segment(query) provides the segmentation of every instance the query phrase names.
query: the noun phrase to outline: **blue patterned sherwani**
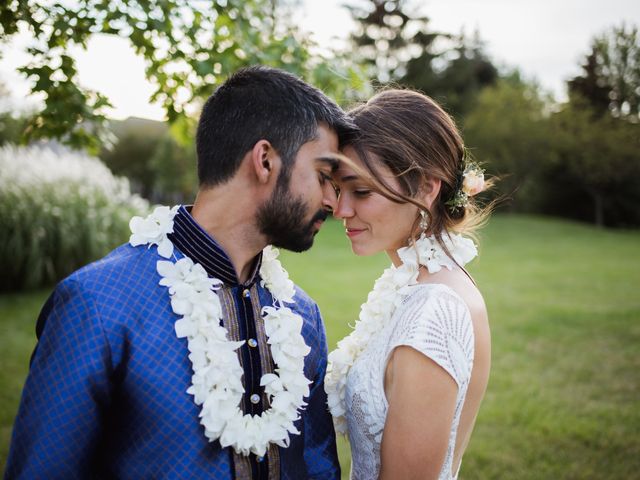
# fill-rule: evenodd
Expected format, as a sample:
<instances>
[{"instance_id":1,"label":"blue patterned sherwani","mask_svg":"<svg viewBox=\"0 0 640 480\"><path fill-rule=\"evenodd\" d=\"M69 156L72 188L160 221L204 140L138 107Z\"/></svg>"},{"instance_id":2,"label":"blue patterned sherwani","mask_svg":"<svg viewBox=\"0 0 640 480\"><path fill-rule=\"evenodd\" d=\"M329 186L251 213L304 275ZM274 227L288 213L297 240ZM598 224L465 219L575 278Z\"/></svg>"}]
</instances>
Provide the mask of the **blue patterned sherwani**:
<instances>
[{"instance_id":1,"label":"blue patterned sherwani","mask_svg":"<svg viewBox=\"0 0 640 480\"><path fill-rule=\"evenodd\" d=\"M5 479L59 479L94 478L143 479L225 479L230 478L333 479L340 477L332 423L326 407L323 381L326 364L326 342L324 328L317 307L303 291L297 289L295 309L304 318L303 337L312 350L305 360L305 374L312 382L309 404L296 425L302 434L292 436L288 449L274 447L267 456L268 470L256 468L255 457L244 474L236 464L240 459L229 449L222 449L217 441L209 443L199 422L199 408L187 392L192 374L185 338L177 339L174 329L176 315L172 312L166 287L160 286L155 263L161 259L155 248L133 247L127 244L120 247L103 259L76 272L59 284L43 308L37 326L39 341L34 354L15 423ZM257 307L272 303L270 293L261 286L257 272L250 285L228 285L227 293L231 299L253 296ZM183 206L178 216L188 224L185 231L195 232L214 246L212 238L206 239ZM232 301L229 308L243 321L242 305ZM183 256L189 245L175 241L177 257ZM251 334L239 328L239 338ZM246 390L248 370L244 361Z\"/></svg>"}]
</instances>

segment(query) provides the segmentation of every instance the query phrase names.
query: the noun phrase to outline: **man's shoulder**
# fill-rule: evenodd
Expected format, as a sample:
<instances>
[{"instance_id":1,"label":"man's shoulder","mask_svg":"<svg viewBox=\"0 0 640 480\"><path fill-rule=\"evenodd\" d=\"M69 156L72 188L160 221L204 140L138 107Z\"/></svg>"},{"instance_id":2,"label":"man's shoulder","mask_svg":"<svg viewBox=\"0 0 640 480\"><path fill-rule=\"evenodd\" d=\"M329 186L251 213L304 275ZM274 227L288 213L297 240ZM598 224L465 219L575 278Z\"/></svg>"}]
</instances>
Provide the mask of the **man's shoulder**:
<instances>
[{"instance_id":1,"label":"man's shoulder","mask_svg":"<svg viewBox=\"0 0 640 480\"><path fill-rule=\"evenodd\" d=\"M104 257L81 268L70 275L62 281L62 285L71 284L80 286L84 292L94 294L99 297L111 294L115 291L130 291L135 289L139 290L157 283L156 273L156 263L160 258L155 248L133 247L128 244L123 244L112 251Z\"/></svg>"},{"instance_id":2,"label":"man's shoulder","mask_svg":"<svg viewBox=\"0 0 640 480\"><path fill-rule=\"evenodd\" d=\"M294 302L295 308L298 312L306 320L315 320L318 315L318 308L317 303L308 295L309 294L296 284L294 284L295 291Z\"/></svg>"}]
</instances>

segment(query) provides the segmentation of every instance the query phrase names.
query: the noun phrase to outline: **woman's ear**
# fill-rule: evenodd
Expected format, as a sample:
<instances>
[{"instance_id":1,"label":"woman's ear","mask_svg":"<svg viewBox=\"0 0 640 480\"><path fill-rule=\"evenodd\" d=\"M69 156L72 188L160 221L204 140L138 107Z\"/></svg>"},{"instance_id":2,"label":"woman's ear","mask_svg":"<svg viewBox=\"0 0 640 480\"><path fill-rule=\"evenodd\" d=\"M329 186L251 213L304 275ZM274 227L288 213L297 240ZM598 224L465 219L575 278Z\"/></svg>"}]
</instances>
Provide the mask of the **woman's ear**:
<instances>
[{"instance_id":1,"label":"woman's ear","mask_svg":"<svg viewBox=\"0 0 640 480\"><path fill-rule=\"evenodd\" d=\"M430 208L440 192L441 186L441 180L436 178L426 178L423 182L418 192L419 198Z\"/></svg>"},{"instance_id":2,"label":"woman's ear","mask_svg":"<svg viewBox=\"0 0 640 480\"><path fill-rule=\"evenodd\" d=\"M280 166L280 158L279 156L269 141L263 139L258 141L254 146L250 152L250 158L251 166L256 176L258 183L265 184L269 183L271 180L277 178L277 173Z\"/></svg>"}]
</instances>

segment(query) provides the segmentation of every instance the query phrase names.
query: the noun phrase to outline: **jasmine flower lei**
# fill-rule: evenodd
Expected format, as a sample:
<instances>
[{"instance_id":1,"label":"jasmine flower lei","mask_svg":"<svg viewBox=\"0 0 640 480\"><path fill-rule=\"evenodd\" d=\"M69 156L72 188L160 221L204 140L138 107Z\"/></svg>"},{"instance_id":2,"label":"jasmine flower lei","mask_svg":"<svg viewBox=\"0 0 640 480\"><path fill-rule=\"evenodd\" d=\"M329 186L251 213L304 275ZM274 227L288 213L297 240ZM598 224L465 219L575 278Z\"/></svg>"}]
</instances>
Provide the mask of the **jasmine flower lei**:
<instances>
[{"instance_id":1,"label":"jasmine flower lei","mask_svg":"<svg viewBox=\"0 0 640 480\"><path fill-rule=\"evenodd\" d=\"M304 375L304 358L310 351L301 334L303 319L283 304L293 302L295 287L277 258L279 252L268 245L264 250L260 273L262 280L261 284L270 291L274 299L273 305L263 307L264 325L273 360L278 367L275 372L263 375L260 382L268 396L270 407L260 415L243 414L239 406L244 393L242 382L243 371L236 350L245 343L229 341L227 330L221 325L222 307L216 292L223 283L219 280L208 276L204 268L187 257L177 260L173 253L173 245L167 235L173 232L173 220L179 207L163 207L157 207L147 218L135 217L130 220L131 235L130 242L131 246L156 245L158 254L167 260L159 260L156 265L160 285L167 287L172 309L179 318L175 323L175 332L178 338L186 338L193 371L192 384L187 390L201 410L200 421L204 428L204 435L211 441L219 440L221 447L232 447L238 454L263 456L271 443L284 447L289 446L289 434L299 434L293 423L300 418L300 411L306 404L304 398L309 396L309 381Z\"/></svg>"}]
</instances>

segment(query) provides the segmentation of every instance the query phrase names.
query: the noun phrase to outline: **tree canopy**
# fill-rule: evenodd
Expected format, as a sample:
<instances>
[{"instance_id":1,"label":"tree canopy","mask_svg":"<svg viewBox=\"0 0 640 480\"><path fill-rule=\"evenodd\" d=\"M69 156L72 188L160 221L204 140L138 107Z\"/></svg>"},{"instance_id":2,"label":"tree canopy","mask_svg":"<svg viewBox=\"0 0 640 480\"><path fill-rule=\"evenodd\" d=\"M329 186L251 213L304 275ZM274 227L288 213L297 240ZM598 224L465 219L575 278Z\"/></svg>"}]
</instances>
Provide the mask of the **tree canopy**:
<instances>
[{"instance_id":1,"label":"tree canopy","mask_svg":"<svg viewBox=\"0 0 640 480\"><path fill-rule=\"evenodd\" d=\"M637 124L640 120L640 37L636 26L623 25L611 28L592 40L590 50L586 57L582 67L583 72L568 82L569 91L573 96L578 95L587 101L596 114L602 115L607 112L617 118L622 118Z\"/></svg>"},{"instance_id":2,"label":"tree canopy","mask_svg":"<svg viewBox=\"0 0 640 480\"><path fill-rule=\"evenodd\" d=\"M370 0L349 8L356 23L356 30L351 36L357 58L370 67L370 75L381 84L398 84L420 90L437 100L451 113L460 119L469 111L481 89L495 83L498 77L498 71L484 51L484 46L477 32L471 39L463 34L458 35L432 30L429 17L420 13L420 2L405 0Z\"/></svg>"},{"instance_id":3,"label":"tree canopy","mask_svg":"<svg viewBox=\"0 0 640 480\"><path fill-rule=\"evenodd\" d=\"M371 0L355 5L347 5L356 23L356 29L351 35L351 40L356 49L355 53L364 63L370 67L372 76L381 84L396 81L406 73L406 65L413 58L422 54L426 51L432 52L436 40L440 37L448 37L448 35L436 32L431 32L428 25L429 18L417 13L417 4L404 0Z\"/></svg>"},{"instance_id":4,"label":"tree canopy","mask_svg":"<svg viewBox=\"0 0 640 480\"><path fill-rule=\"evenodd\" d=\"M31 93L41 93L45 99L44 106L29 123L27 138L54 137L76 148L88 148L96 152L106 138L105 113L110 101L99 92L89 90L79 84L76 63L69 50L74 46L86 47L90 37L97 34L117 35L128 39L137 54L144 58L147 78L156 88L150 100L160 102L170 123L181 125L183 131L188 131L190 120L213 90L232 72L243 66L259 63L286 69L315 84L339 100L345 101L355 96L365 85L357 68L338 54L325 57L310 52L310 41L294 26L287 22L286 5L274 0L228 0L202 1L178 0L65 0L44 2L36 0L10 0L0 5L0 41L5 41L22 29L28 30L35 40L29 50L33 60L20 70L33 81Z\"/></svg>"}]
</instances>

